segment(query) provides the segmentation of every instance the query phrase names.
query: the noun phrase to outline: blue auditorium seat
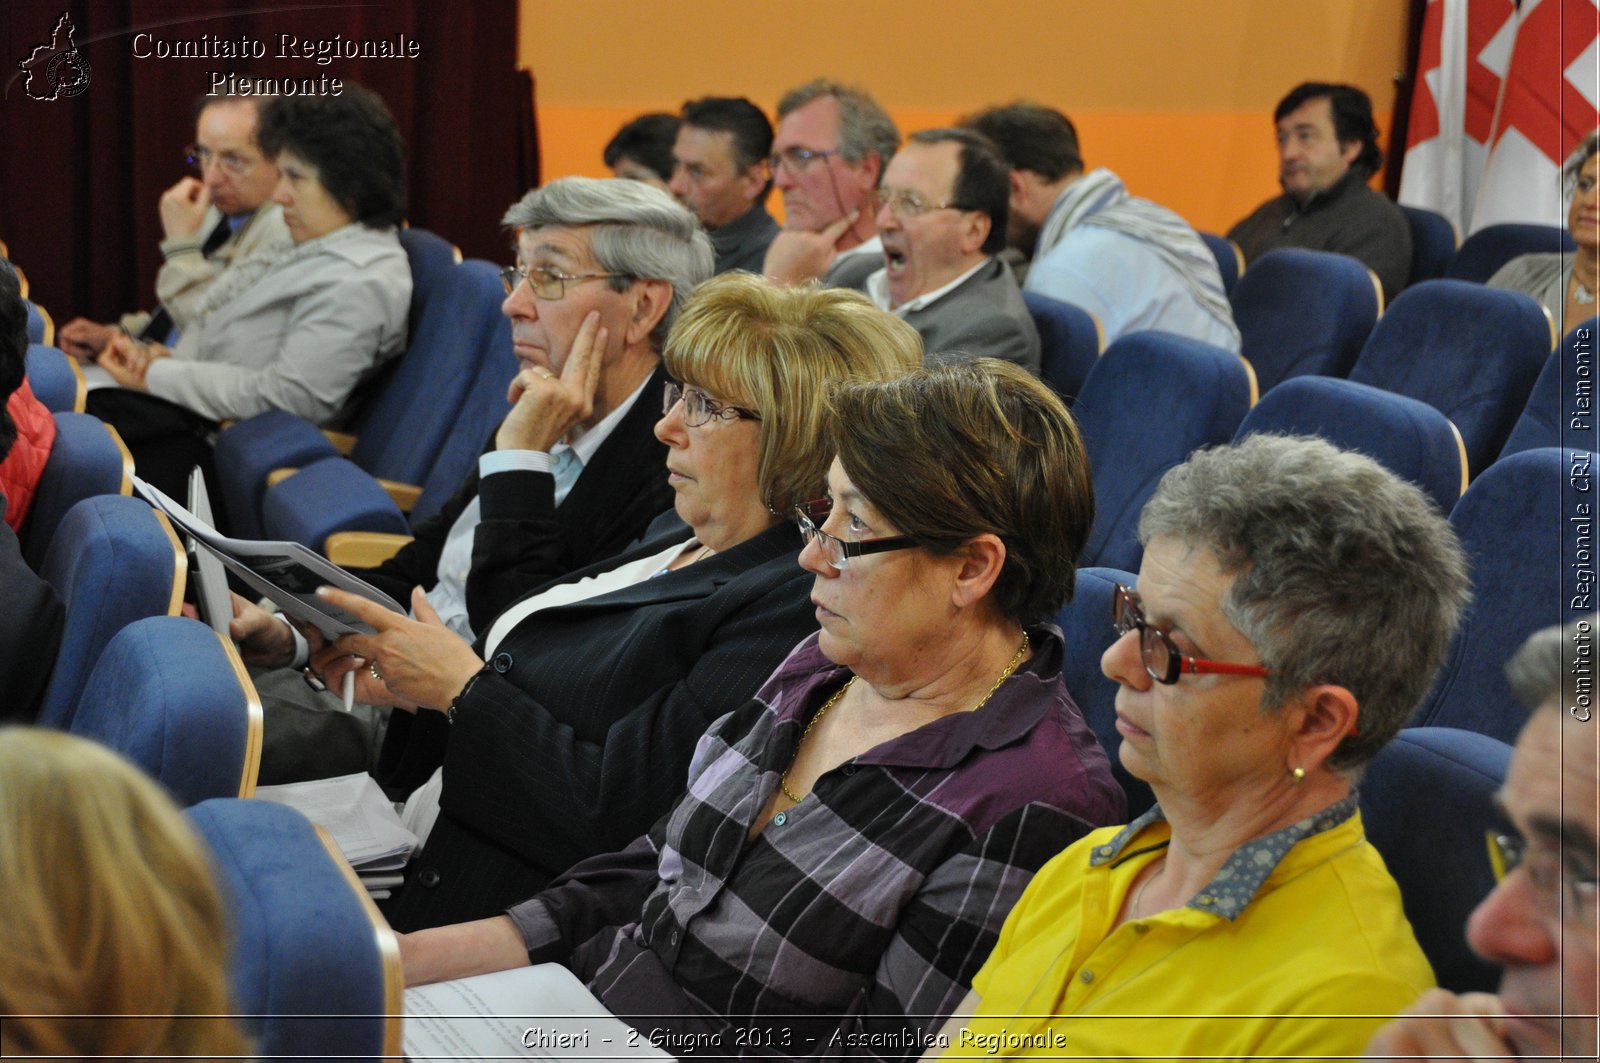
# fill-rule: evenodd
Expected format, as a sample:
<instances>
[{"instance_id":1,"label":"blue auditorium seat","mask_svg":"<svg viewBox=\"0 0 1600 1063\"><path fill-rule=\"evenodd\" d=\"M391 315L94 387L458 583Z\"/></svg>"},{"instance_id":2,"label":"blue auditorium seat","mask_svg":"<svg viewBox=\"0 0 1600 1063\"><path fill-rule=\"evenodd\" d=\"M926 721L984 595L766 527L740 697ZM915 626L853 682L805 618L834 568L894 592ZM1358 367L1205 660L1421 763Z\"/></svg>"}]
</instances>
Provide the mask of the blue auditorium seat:
<instances>
[{"instance_id":1,"label":"blue auditorium seat","mask_svg":"<svg viewBox=\"0 0 1600 1063\"><path fill-rule=\"evenodd\" d=\"M1363 453L1424 490L1446 514L1456 505L1467 485L1466 453L1456 429L1442 413L1422 402L1351 381L1327 377L1307 376L1287 380L1265 394L1244 418L1234 439L1257 433L1318 436L1340 448Z\"/></svg>"},{"instance_id":2,"label":"blue auditorium seat","mask_svg":"<svg viewBox=\"0 0 1600 1063\"><path fill-rule=\"evenodd\" d=\"M126 625L106 644L84 686L69 730L116 749L164 785L177 803L186 806L214 797L248 797L254 793L262 748L262 706L233 645L206 625L184 616L151 616Z\"/></svg>"},{"instance_id":3,"label":"blue auditorium seat","mask_svg":"<svg viewBox=\"0 0 1600 1063\"><path fill-rule=\"evenodd\" d=\"M1136 571L1143 553L1135 534L1140 513L1164 472L1185 460L1196 448L1228 442L1257 397L1250 365L1237 355L1193 339L1157 331L1127 333L1110 344L1088 375L1074 407L1092 469L1096 507L1095 524L1079 564Z\"/></svg>"},{"instance_id":4,"label":"blue auditorium seat","mask_svg":"<svg viewBox=\"0 0 1600 1063\"><path fill-rule=\"evenodd\" d=\"M1302 375L1346 376L1383 310L1381 291L1373 274L1358 260L1341 254L1293 248L1270 250L1252 263L1229 297L1235 321L1241 332L1241 352L1255 370L1259 387L1265 394L1283 380Z\"/></svg>"},{"instance_id":5,"label":"blue auditorium seat","mask_svg":"<svg viewBox=\"0 0 1600 1063\"><path fill-rule=\"evenodd\" d=\"M1462 435L1474 477L1496 458L1522 410L1554 343L1549 316L1539 303L1525 295L1455 280L1423 281L1403 291L1377 324L1349 374L1350 379L1427 402L1450 418Z\"/></svg>"}]
</instances>

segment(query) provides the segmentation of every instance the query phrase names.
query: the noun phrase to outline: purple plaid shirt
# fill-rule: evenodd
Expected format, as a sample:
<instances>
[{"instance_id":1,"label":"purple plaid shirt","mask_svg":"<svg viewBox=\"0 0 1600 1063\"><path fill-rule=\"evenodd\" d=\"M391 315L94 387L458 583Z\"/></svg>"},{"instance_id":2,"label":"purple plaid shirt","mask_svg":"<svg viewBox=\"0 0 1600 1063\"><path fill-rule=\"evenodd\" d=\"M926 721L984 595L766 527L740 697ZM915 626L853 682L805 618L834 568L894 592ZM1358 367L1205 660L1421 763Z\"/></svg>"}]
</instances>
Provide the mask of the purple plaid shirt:
<instances>
[{"instance_id":1,"label":"purple plaid shirt","mask_svg":"<svg viewBox=\"0 0 1600 1063\"><path fill-rule=\"evenodd\" d=\"M615 1012L676 1056L919 1057L994 945L1006 915L1038 867L1093 827L1124 821L1126 805L1104 754L1063 685L1059 631L1042 626L1031 631L1036 653L978 712L948 715L825 772L801 804L775 817L754 841L745 840L793 757L805 723L850 674L823 657L814 635L796 648L749 704L715 722L696 748L685 796L651 831L622 851L585 860L510 914L523 934L532 962L566 963Z\"/></svg>"}]
</instances>

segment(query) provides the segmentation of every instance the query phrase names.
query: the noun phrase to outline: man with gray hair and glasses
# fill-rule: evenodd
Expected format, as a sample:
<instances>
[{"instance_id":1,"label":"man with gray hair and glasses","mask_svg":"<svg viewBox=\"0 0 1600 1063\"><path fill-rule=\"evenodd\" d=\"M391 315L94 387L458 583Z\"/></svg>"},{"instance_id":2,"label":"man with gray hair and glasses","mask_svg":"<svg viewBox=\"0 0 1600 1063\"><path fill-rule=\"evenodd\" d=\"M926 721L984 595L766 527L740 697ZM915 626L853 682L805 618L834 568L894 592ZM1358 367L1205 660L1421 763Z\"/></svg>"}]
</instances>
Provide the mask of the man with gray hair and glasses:
<instances>
[{"instance_id":1,"label":"man with gray hair and glasses","mask_svg":"<svg viewBox=\"0 0 1600 1063\"><path fill-rule=\"evenodd\" d=\"M690 291L712 274L713 248L693 215L662 190L638 182L568 177L530 192L508 210L503 221L516 235L516 264L501 273L508 294L500 309L512 324L512 344L521 368L507 390L511 407L474 472L439 513L416 526L416 538L388 562L357 574L401 602L411 601L412 587L425 588L427 605L443 624L469 641L508 605L539 585L614 553L640 536L652 519L672 506L673 492L662 473L667 448L653 432L665 378L658 352ZM300 707L267 712L261 782L284 782L366 770L372 735L336 709L339 700L324 692L312 695L297 681L257 685ZM249 664L303 667L313 649L287 624L240 600L232 630ZM337 742L325 729L353 732ZM308 708L320 719L295 721Z\"/></svg>"},{"instance_id":2,"label":"man with gray hair and glasses","mask_svg":"<svg viewBox=\"0 0 1600 1063\"><path fill-rule=\"evenodd\" d=\"M884 171L899 146L899 131L882 107L862 88L820 78L787 92L778 104L779 121L770 161L773 180L783 198L786 225L769 246L763 270L772 280L789 285L825 277L833 266L856 255L882 256L875 220L875 193Z\"/></svg>"},{"instance_id":3,"label":"man with gray hair and glasses","mask_svg":"<svg viewBox=\"0 0 1600 1063\"><path fill-rule=\"evenodd\" d=\"M1488 840L1498 885L1473 913L1465 930L1470 944L1483 958L1504 967L1498 993L1454 994L1441 989L1428 990L1405 1014L1380 1030L1368 1048L1368 1059L1476 1059L1522 1057L1592 1061L1598 1057L1596 1012L1600 1009L1600 950L1597 946L1597 858L1600 840L1600 745L1594 713L1593 661L1600 616L1589 616L1565 628L1554 626L1534 634L1510 662L1506 673L1519 697L1533 710L1516 743L1506 780L1495 801L1507 823Z\"/></svg>"}]
</instances>

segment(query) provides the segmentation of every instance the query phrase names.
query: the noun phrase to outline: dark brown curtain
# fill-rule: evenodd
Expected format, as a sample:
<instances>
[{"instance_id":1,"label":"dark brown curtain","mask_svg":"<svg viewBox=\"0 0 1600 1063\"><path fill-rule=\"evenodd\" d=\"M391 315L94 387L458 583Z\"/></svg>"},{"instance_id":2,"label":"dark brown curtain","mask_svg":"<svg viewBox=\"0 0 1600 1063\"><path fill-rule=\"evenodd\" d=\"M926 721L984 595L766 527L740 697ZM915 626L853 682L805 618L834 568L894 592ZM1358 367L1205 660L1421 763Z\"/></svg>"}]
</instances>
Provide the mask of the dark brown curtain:
<instances>
[{"instance_id":1,"label":"dark brown curtain","mask_svg":"<svg viewBox=\"0 0 1600 1063\"><path fill-rule=\"evenodd\" d=\"M212 86L212 72L303 80L336 77L365 84L388 101L408 148L411 224L435 231L460 246L465 255L502 260L508 245L498 221L506 206L538 181L531 78L516 69L517 0L380 0L364 3L250 5L207 0L0 0L0 236L30 279L33 297L61 322L79 314L102 320L151 303L161 232L156 204L161 192L186 172L181 153L194 137L193 103ZM29 97L18 65L50 38L63 13L70 15L80 56L87 62L87 83L77 95L48 101ZM324 66L311 58L280 57L282 33L298 39L302 49L319 42L416 41L420 54L413 58L335 58ZM261 42L265 58L137 57L166 43L192 48L219 40ZM34 91L49 87L36 77Z\"/></svg>"}]
</instances>

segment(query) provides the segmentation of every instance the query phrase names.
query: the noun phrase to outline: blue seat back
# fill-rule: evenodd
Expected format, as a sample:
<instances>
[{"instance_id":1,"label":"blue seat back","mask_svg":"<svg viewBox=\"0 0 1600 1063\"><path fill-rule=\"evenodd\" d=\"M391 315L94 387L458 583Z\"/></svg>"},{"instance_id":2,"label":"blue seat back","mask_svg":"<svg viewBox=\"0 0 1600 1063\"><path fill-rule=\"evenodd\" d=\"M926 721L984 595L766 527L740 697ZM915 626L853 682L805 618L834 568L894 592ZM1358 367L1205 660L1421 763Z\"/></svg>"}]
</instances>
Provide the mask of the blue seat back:
<instances>
[{"instance_id":1,"label":"blue seat back","mask_svg":"<svg viewBox=\"0 0 1600 1063\"><path fill-rule=\"evenodd\" d=\"M323 553L327 537L338 532L361 531L409 535L412 529L405 515L379 483L347 458L331 457L316 461L269 488L262 501L263 534L267 539L297 542Z\"/></svg>"},{"instance_id":2,"label":"blue seat back","mask_svg":"<svg viewBox=\"0 0 1600 1063\"><path fill-rule=\"evenodd\" d=\"M1548 448L1526 451L1496 462L1473 482L1449 517L1467 554L1472 585L1471 600L1435 683L1411 719L1414 726L1458 726L1513 743L1526 718L1526 711L1511 690L1502 670L1513 654L1534 632L1570 617L1563 607L1572 599L1564 579L1573 579L1574 550L1593 554L1592 517L1586 527L1569 519L1579 512L1578 503L1592 501L1592 454ZM1593 612L1594 600L1591 590L1581 611ZM1585 492L1573 485L1582 477L1589 485Z\"/></svg>"},{"instance_id":3,"label":"blue seat back","mask_svg":"<svg viewBox=\"0 0 1600 1063\"><path fill-rule=\"evenodd\" d=\"M1500 453L1501 457L1540 447L1564 447L1596 451L1596 341L1600 334L1600 317L1594 317L1571 329L1547 359L1529 394L1526 404Z\"/></svg>"},{"instance_id":4,"label":"blue seat back","mask_svg":"<svg viewBox=\"0 0 1600 1063\"><path fill-rule=\"evenodd\" d=\"M1299 377L1284 382L1265 394L1243 419L1235 439L1258 433L1317 436L1343 449L1361 452L1423 489L1447 515L1460 498L1467 484L1466 456L1455 429L1443 414L1422 402L1351 381L1324 377Z\"/></svg>"},{"instance_id":5,"label":"blue seat back","mask_svg":"<svg viewBox=\"0 0 1600 1063\"><path fill-rule=\"evenodd\" d=\"M232 918L234 945L229 978L235 1001L262 1060L300 1058L378 1060L386 1054L399 1055L397 1010L399 991L398 953L393 938L350 873L326 847L314 826L295 809L271 802L223 798L206 801L191 808L187 814L215 857L219 887Z\"/></svg>"},{"instance_id":6,"label":"blue seat back","mask_svg":"<svg viewBox=\"0 0 1600 1063\"><path fill-rule=\"evenodd\" d=\"M25 560L38 571L65 515L81 500L98 495L128 494L131 490L123 451L104 423L92 415L75 413L55 413L56 439L39 481L22 538Z\"/></svg>"},{"instance_id":7,"label":"blue seat back","mask_svg":"<svg viewBox=\"0 0 1600 1063\"><path fill-rule=\"evenodd\" d=\"M26 334L29 343L49 345L54 342L54 333L53 324L43 310L30 300L24 299L27 317L26 326Z\"/></svg>"},{"instance_id":8,"label":"blue seat back","mask_svg":"<svg viewBox=\"0 0 1600 1063\"><path fill-rule=\"evenodd\" d=\"M1502 741L1472 732L1444 727L1421 727L1401 731L1368 765L1360 787L1360 807L1366 833L1398 883L1408 919L1440 985L1455 992L1495 990L1500 968L1477 957L1465 941L1467 917L1495 886L1484 839L1487 830L1498 821L1491 799L1507 773L1512 748Z\"/></svg>"},{"instance_id":9,"label":"blue seat back","mask_svg":"<svg viewBox=\"0 0 1600 1063\"><path fill-rule=\"evenodd\" d=\"M506 389L519 368L511 347L511 326L509 320L499 316L492 331L480 346L480 360L467 397L427 477L422 481L423 491L411 514L412 523L432 515L444 505L470 474L491 433L508 412Z\"/></svg>"},{"instance_id":10,"label":"blue seat back","mask_svg":"<svg viewBox=\"0 0 1600 1063\"><path fill-rule=\"evenodd\" d=\"M71 359L60 349L31 342L26 353L26 377L36 398L53 413L82 412L86 396L86 387L84 378Z\"/></svg>"},{"instance_id":11,"label":"blue seat back","mask_svg":"<svg viewBox=\"0 0 1600 1063\"><path fill-rule=\"evenodd\" d=\"M351 459L375 476L419 485L424 481L461 415L477 376L486 364L499 362L488 348L505 320L498 309L505 296L497 266L476 258L452 267L441 286L437 300L431 301L391 384L369 404L367 416ZM503 373L499 382L502 394L515 370ZM510 361L509 338L500 354Z\"/></svg>"},{"instance_id":12,"label":"blue seat back","mask_svg":"<svg viewBox=\"0 0 1600 1063\"><path fill-rule=\"evenodd\" d=\"M1229 296L1242 341L1241 352L1256 371L1259 386L1264 394L1283 380L1302 375L1346 376L1381 314L1381 297L1370 272L1359 260L1341 254L1283 247L1265 253L1251 264Z\"/></svg>"},{"instance_id":13,"label":"blue seat back","mask_svg":"<svg viewBox=\"0 0 1600 1063\"><path fill-rule=\"evenodd\" d=\"M1225 294L1230 294L1244 271L1242 253L1236 244L1226 236L1202 231L1198 234L1216 260Z\"/></svg>"},{"instance_id":14,"label":"blue seat back","mask_svg":"<svg viewBox=\"0 0 1600 1063\"><path fill-rule=\"evenodd\" d=\"M146 617L176 614L182 602L185 576L184 557L171 527L144 501L118 495L102 495L83 500L71 509L55 531L41 573L65 605L66 617L57 659L36 720L41 725L69 730L86 681L103 650L124 626Z\"/></svg>"},{"instance_id":15,"label":"blue seat back","mask_svg":"<svg viewBox=\"0 0 1600 1063\"><path fill-rule=\"evenodd\" d=\"M1041 338L1041 376L1070 407L1103 347L1103 332L1093 314L1077 306L1036 292L1024 291L1023 297Z\"/></svg>"},{"instance_id":16,"label":"blue seat back","mask_svg":"<svg viewBox=\"0 0 1600 1063\"><path fill-rule=\"evenodd\" d=\"M1136 571L1143 555L1135 534L1141 509L1166 471L1185 460L1196 448L1228 442L1257 397L1248 365L1235 354L1192 339L1154 330L1127 334L1112 342L1090 372L1074 406L1093 474L1096 510L1095 523L1080 563Z\"/></svg>"},{"instance_id":17,"label":"blue seat back","mask_svg":"<svg viewBox=\"0 0 1600 1063\"><path fill-rule=\"evenodd\" d=\"M1552 348L1549 317L1536 301L1522 294L1454 280L1434 280L1415 285L1402 292L1375 327L1350 373L1350 379L1427 402L1450 418L1461 433L1474 477L1495 459L1511 431Z\"/></svg>"},{"instance_id":18,"label":"blue seat back","mask_svg":"<svg viewBox=\"0 0 1600 1063\"><path fill-rule=\"evenodd\" d=\"M1115 584L1136 585L1133 573L1105 567L1078 568L1074 598L1058 613L1056 621L1063 633L1066 650L1063 666L1063 680L1109 758L1114 776L1127 795L1129 819L1138 817L1155 802L1149 786L1127 772L1118 756L1122 739L1115 727L1115 697L1119 684L1101 671L1101 657L1117 636L1112 624L1112 603Z\"/></svg>"},{"instance_id":19,"label":"blue seat back","mask_svg":"<svg viewBox=\"0 0 1600 1063\"><path fill-rule=\"evenodd\" d=\"M410 335L414 335L422 316L434 295L438 293L444 280L461 258L460 252L449 241L426 229L407 227L398 231L399 242L407 255L412 277L413 287L409 316Z\"/></svg>"},{"instance_id":20,"label":"blue seat back","mask_svg":"<svg viewBox=\"0 0 1600 1063\"><path fill-rule=\"evenodd\" d=\"M1445 216L1428 209L1403 205L1399 206L1410 227L1413 243L1410 283L1440 278L1444 276L1456 254L1460 241L1455 225Z\"/></svg>"},{"instance_id":21,"label":"blue seat back","mask_svg":"<svg viewBox=\"0 0 1600 1063\"><path fill-rule=\"evenodd\" d=\"M253 793L260 762L262 708L233 646L207 626L187 617L162 615L135 621L119 631L104 649L89 675L71 723L71 731L115 748L163 784L178 804L186 806L214 797L249 796Z\"/></svg>"},{"instance_id":22,"label":"blue seat back","mask_svg":"<svg viewBox=\"0 0 1600 1063\"><path fill-rule=\"evenodd\" d=\"M1574 250L1575 244L1565 227L1534 224L1500 224L1488 226L1469 235L1460 245L1445 274L1447 278L1480 283L1485 282L1510 260L1524 254L1565 252Z\"/></svg>"}]
</instances>

